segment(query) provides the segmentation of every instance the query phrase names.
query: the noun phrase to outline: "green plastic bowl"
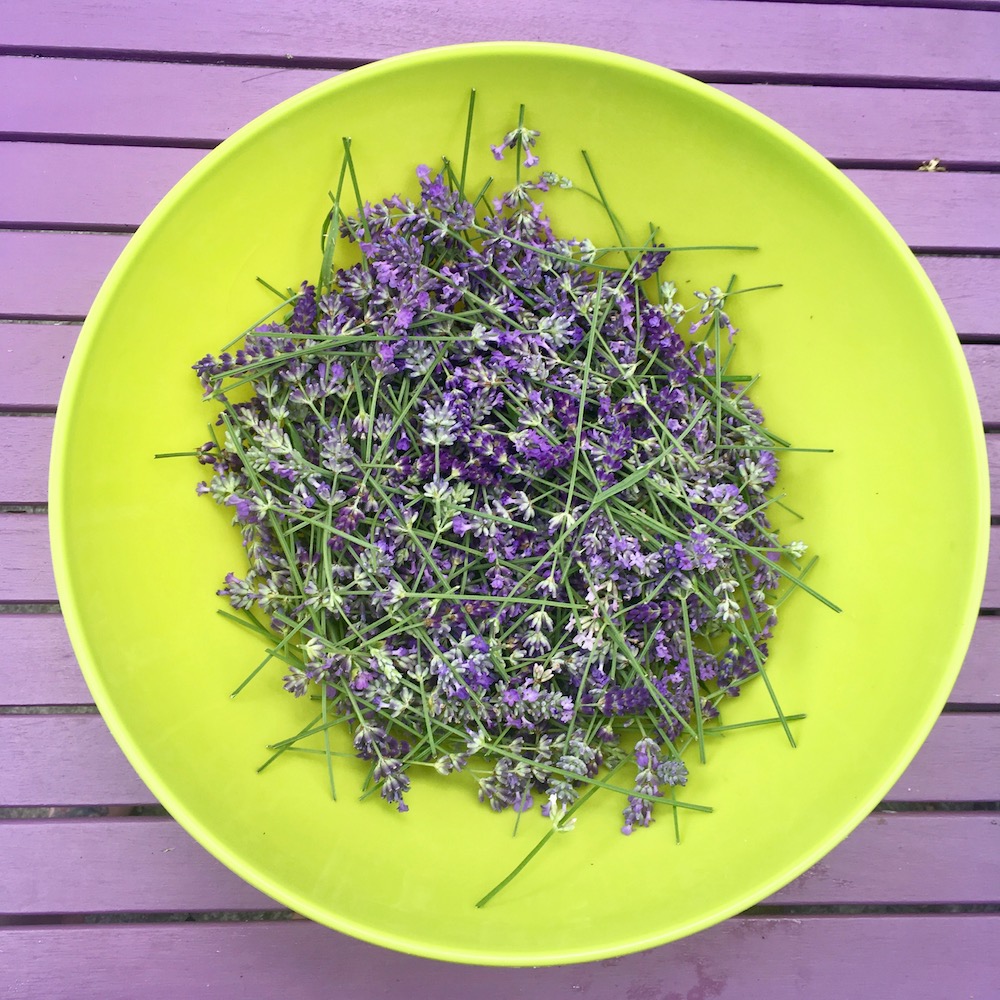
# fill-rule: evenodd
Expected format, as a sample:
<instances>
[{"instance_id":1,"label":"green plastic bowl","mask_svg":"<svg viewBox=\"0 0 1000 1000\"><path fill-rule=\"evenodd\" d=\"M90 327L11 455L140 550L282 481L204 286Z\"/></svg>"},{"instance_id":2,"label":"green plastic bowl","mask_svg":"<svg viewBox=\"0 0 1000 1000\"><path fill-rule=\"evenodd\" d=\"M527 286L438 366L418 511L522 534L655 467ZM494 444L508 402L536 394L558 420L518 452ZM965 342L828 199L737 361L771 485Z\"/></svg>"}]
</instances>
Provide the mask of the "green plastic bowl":
<instances>
[{"instance_id":1,"label":"green plastic bowl","mask_svg":"<svg viewBox=\"0 0 1000 1000\"><path fill-rule=\"evenodd\" d=\"M807 869L847 835L891 787L927 735L956 677L972 629L984 579L989 518L985 450L973 387L949 319L921 268L883 216L824 159L773 122L707 86L637 60L574 47L505 43L427 50L354 70L296 96L251 123L211 153L163 199L117 261L84 326L60 402L51 470L51 534L58 590L74 647L99 709L136 770L174 817L213 854L249 882L303 915L374 943L433 958L488 964L553 964L620 955L691 934L757 903ZM319 274L318 234L348 134L366 199L416 191L415 166L461 156L469 88L478 89L470 178L512 169L494 162L487 148L513 125L521 102L541 136L542 166L589 185L580 150L588 149L611 205L636 235L655 220L668 244L758 244L760 251L676 254L667 270L685 295L737 273L741 287L781 281L783 288L733 300L740 369L764 374L754 392L772 428L801 446L833 448L834 454L787 453L779 484L806 519L795 530L821 558L809 582L845 609L839 615L800 592L784 606L768 669L785 713L804 712L792 750L778 726L741 731L711 743L705 767L693 760L686 799L715 807L711 815L683 813L679 847L668 815L630 837L620 835L622 801L600 794L488 907L472 905L517 863L549 825L535 809L512 838L512 818L478 804L472 787L430 773L415 780L405 816L374 797L360 802L361 765L338 763L338 802L330 801L322 758L289 754L258 776L266 744L299 730L311 708L281 691L279 665L259 677L234 701L228 694L261 658L261 644L217 614L219 581L243 559L227 513L193 492L202 471L192 460L153 461L153 455L199 445L213 416L189 367L257 319L274 302L254 276L284 287ZM578 192L559 191L546 201L558 232L601 242L613 239L601 210ZM729 722L774 715L763 683L754 681L724 711Z\"/></svg>"}]
</instances>

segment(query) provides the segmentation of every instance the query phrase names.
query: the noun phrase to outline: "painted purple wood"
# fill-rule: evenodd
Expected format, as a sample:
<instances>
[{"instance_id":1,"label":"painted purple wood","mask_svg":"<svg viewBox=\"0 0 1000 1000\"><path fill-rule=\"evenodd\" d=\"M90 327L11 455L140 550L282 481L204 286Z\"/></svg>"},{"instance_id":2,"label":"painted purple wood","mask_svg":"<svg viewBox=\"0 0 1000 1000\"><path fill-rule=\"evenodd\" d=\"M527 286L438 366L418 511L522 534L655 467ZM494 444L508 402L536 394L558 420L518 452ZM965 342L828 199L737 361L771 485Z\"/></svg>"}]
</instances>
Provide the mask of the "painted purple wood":
<instances>
[{"instance_id":1,"label":"painted purple wood","mask_svg":"<svg viewBox=\"0 0 1000 1000\"><path fill-rule=\"evenodd\" d=\"M776 0L776 2L811 4L847 4L867 6L880 6L887 7L891 6L911 8L944 8L982 10L1000 10L1000 0Z\"/></svg>"},{"instance_id":2,"label":"painted purple wood","mask_svg":"<svg viewBox=\"0 0 1000 1000\"><path fill-rule=\"evenodd\" d=\"M203 150L188 149L54 144L30 142L0 143L0 173L6 180L0 188L0 221L45 229L50 225L72 224L81 229L108 224L137 226L170 189L204 154Z\"/></svg>"},{"instance_id":3,"label":"painted purple wood","mask_svg":"<svg viewBox=\"0 0 1000 1000\"><path fill-rule=\"evenodd\" d=\"M1000 705L1000 617L981 617L977 622L967 655L949 700L956 704Z\"/></svg>"},{"instance_id":4,"label":"painted purple wood","mask_svg":"<svg viewBox=\"0 0 1000 1000\"><path fill-rule=\"evenodd\" d=\"M0 806L150 805L156 801L126 760L99 715L0 715L0 746L4 746L5 762L0 772ZM1000 769L982 764L1000 758L1000 716L995 713L943 714L912 763L886 797L890 801L941 802L1000 801Z\"/></svg>"},{"instance_id":5,"label":"painted purple wood","mask_svg":"<svg viewBox=\"0 0 1000 1000\"><path fill-rule=\"evenodd\" d=\"M941 298L958 333L967 337L994 337L1000 333L1000 259L984 257L925 256L918 259Z\"/></svg>"},{"instance_id":6,"label":"painted purple wood","mask_svg":"<svg viewBox=\"0 0 1000 1000\"><path fill-rule=\"evenodd\" d=\"M0 91L6 95L0 110L0 132L65 135L156 137L217 142L278 102L337 74L332 70L275 69L239 66L206 66L162 63L8 57L0 59ZM984 108L988 120L992 113Z\"/></svg>"},{"instance_id":7,"label":"painted purple wood","mask_svg":"<svg viewBox=\"0 0 1000 1000\"><path fill-rule=\"evenodd\" d=\"M1000 526L991 526L990 535L990 554L981 606L983 609L1000 610Z\"/></svg>"},{"instance_id":8,"label":"painted purple wood","mask_svg":"<svg viewBox=\"0 0 1000 1000\"><path fill-rule=\"evenodd\" d=\"M62 616L57 614L0 614L0 706L15 705L57 705L90 704L92 699L81 673L71 646Z\"/></svg>"},{"instance_id":9,"label":"painted purple wood","mask_svg":"<svg viewBox=\"0 0 1000 1000\"><path fill-rule=\"evenodd\" d=\"M717 84L719 88L776 120L829 158L837 160L889 160L922 163L936 157L946 168L966 164L990 164L1000 159L1000 146L995 139L1000 130L1000 92L914 90L891 88L784 86L765 85ZM922 110L919 116L911 114L915 104Z\"/></svg>"},{"instance_id":10,"label":"painted purple wood","mask_svg":"<svg viewBox=\"0 0 1000 1000\"><path fill-rule=\"evenodd\" d=\"M305 920L242 924L224 923L0 928L0 955L7 958L9 1000L69 997L79 1000L132 1000L141 993L145 1000L259 1000L263 997L316 997L332 995L343 1000L384 1000L475 997L479 1000L754 1000L840 1000L863 997L915 1000L987 1000L996 995L995 943L1000 936L1000 915L977 915L758 917L734 918L691 937L641 953L591 963L540 969L503 969L453 965L391 952L344 936Z\"/></svg>"},{"instance_id":11,"label":"painted purple wood","mask_svg":"<svg viewBox=\"0 0 1000 1000\"><path fill-rule=\"evenodd\" d=\"M368 60L445 43L514 38L590 45L634 56L681 70L715 74L788 74L935 80L940 86L956 80L1000 81L1000 20L983 11L798 5L765 2L719 3L712 0L639 0L616 9L613 16L586 0L563 0L557 5L533 8L529 18L520 0L470 0L446 17L427 17L427 8L405 0L362 0L346 6L312 0L287 6L276 16L271 0L217 0L209 17L197 17L169 0L105 0L81 17L73 0L6 0L4 40L9 45L159 52L308 57L343 60Z\"/></svg>"},{"instance_id":12,"label":"painted purple wood","mask_svg":"<svg viewBox=\"0 0 1000 1000\"><path fill-rule=\"evenodd\" d=\"M914 812L873 814L823 860L764 902L771 905L834 903L989 903L1000 897L1000 819L988 813L947 814ZM939 852L958 852L958 871L945 873Z\"/></svg>"},{"instance_id":13,"label":"painted purple wood","mask_svg":"<svg viewBox=\"0 0 1000 1000\"><path fill-rule=\"evenodd\" d=\"M68 362L80 330L78 325L12 323L0 323L0 410L14 410L32 408L55 408ZM0 300L0 312L5 304Z\"/></svg>"},{"instance_id":14,"label":"painted purple wood","mask_svg":"<svg viewBox=\"0 0 1000 1000\"><path fill-rule=\"evenodd\" d=\"M6 466L6 473L0 481L0 503L26 504L43 502L47 499L49 450L51 446L53 418L42 414L12 417L0 417L0 461ZM979 397L983 402L983 419L995 423L1000 419L1000 348L990 346L994 361L989 366L973 370ZM994 511L1000 510L1000 436L991 433L986 439L986 451L990 466L990 483ZM2 409L2 392L0 392L0 409ZM4 383L0 379L0 391Z\"/></svg>"},{"instance_id":15,"label":"painted purple wood","mask_svg":"<svg viewBox=\"0 0 1000 1000\"><path fill-rule=\"evenodd\" d=\"M0 602L28 602L57 600L55 584L48 558L47 518L43 514L0 513ZM990 555L982 607L989 609L1000 609L1000 525L991 527Z\"/></svg>"},{"instance_id":16,"label":"painted purple wood","mask_svg":"<svg viewBox=\"0 0 1000 1000\"><path fill-rule=\"evenodd\" d=\"M917 10L884 0L878 6L645 0L614 10L582 0L527 9L508 0L471 0L433 13L411 0L358 0L353 4L227 0L206 7L169 0L4 0L0 43L153 50L140 62L0 57L0 131L96 136L127 135L214 140L325 70L165 64L174 52L313 56L331 63L468 38L528 34L552 40L580 40L732 81L833 73L841 84L869 76L894 85L900 78L923 79L936 89L727 85L831 155L854 160L990 165L1000 162L997 118L1000 24L993 11ZM937 1000L1000 995L996 952L1000 915L976 914L738 919L645 955L563 969L511 971L454 967L388 953L301 921L59 927L38 914L168 910L272 906L210 858L168 821L21 821L0 825L0 913L16 907L39 927L0 927L0 993L18 998L249 997L339 995L376 1000L406 996L588 997L592 1000L738 1000L877 996ZM771 899L771 903L996 903L1000 898L996 813L875 814L812 871ZM123 239L0 232L0 315L82 316ZM1000 259L923 258L961 333L971 337L1000 335ZM26 685L25 704L61 682L22 681L29 667L54 660L68 678L75 669L58 616L0 615L0 693ZM939 246L920 232L952 232L952 248L988 246L958 242L953 219L968 211L973 234L995 228L995 205L951 204L953 173L907 176L888 192L870 191L898 225L890 200L898 190L917 245ZM55 339L75 336L62 328L39 344L25 345L26 328L0 327L0 389L14 399L0 410L53 403L65 361L55 355ZM1000 618L982 618L952 698L972 704L998 703ZM124 174L77 201L106 224L153 187L149 174ZM48 579L44 531L12 543L11 522L0 518L0 581L19 551L39 579ZM997 757L991 744L934 772L954 792ZM986 352L970 360L987 421L997 405L995 363ZM919 755L904 780L917 797L928 787ZM6 427L37 451L40 423ZM951 89L949 81L987 79L992 90ZM922 0L926 6L984 6L956 0ZM930 190L936 207L922 220L920 201ZM921 754L936 754L937 728ZM990 598L1000 607L1000 572ZM36 180L22 173L26 193Z\"/></svg>"},{"instance_id":17,"label":"painted purple wood","mask_svg":"<svg viewBox=\"0 0 1000 1000\"><path fill-rule=\"evenodd\" d=\"M41 514L21 513L0 513L0 602L40 602L56 600L55 583L48 555L47 517Z\"/></svg>"},{"instance_id":18,"label":"painted purple wood","mask_svg":"<svg viewBox=\"0 0 1000 1000\"><path fill-rule=\"evenodd\" d=\"M108 271L127 241L125 236L100 234L0 231L0 319L13 316L77 317L85 314ZM970 336L994 337L1000 333L1000 259L993 257L925 257L919 260L935 285L959 333ZM62 275L62 281L53 284L49 276L54 273Z\"/></svg>"},{"instance_id":19,"label":"painted purple wood","mask_svg":"<svg viewBox=\"0 0 1000 1000\"><path fill-rule=\"evenodd\" d=\"M889 802L1000 801L1000 768L989 766L988 762L1000 760L1000 713L958 713L942 715L912 762L885 798Z\"/></svg>"},{"instance_id":20,"label":"painted purple wood","mask_svg":"<svg viewBox=\"0 0 1000 1000\"><path fill-rule=\"evenodd\" d=\"M46 415L25 414L18 416L0 416L0 465L7 471L0 481L0 503L21 504L43 503L47 498L48 465L54 419ZM981 404L984 422L1000 424L1000 345L968 345L965 349ZM993 511L1000 511L1000 436L991 434L986 437ZM4 397L6 388L14 383L3 372L0 376L0 409L6 408ZM54 407L56 399L51 398L45 402Z\"/></svg>"},{"instance_id":21,"label":"painted purple wood","mask_svg":"<svg viewBox=\"0 0 1000 1000\"><path fill-rule=\"evenodd\" d=\"M5 877L0 882L0 913L15 915L127 911L149 912L277 909L281 907L218 863L172 819L154 817L0 821L0 857L5 858ZM1000 899L1000 819L989 813L917 813L874 813L813 868L763 902L767 905L881 904L983 904Z\"/></svg>"},{"instance_id":22,"label":"painted purple wood","mask_svg":"<svg viewBox=\"0 0 1000 1000\"><path fill-rule=\"evenodd\" d=\"M1000 246L1000 176L988 173L964 173L870 170L847 170L846 174L875 204L912 248L928 251L992 252Z\"/></svg>"},{"instance_id":23,"label":"painted purple wood","mask_svg":"<svg viewBox=\"0 0 1000 1000\"><path fill-rule=\"evenodd\" d=\"M5 858L5 877L0 884L0 914L111 912L121 910L143 912L280 909L279 904L259 892L212 857L171 819L146 817L43 820L0 820L0 857Z\"/></svg>"},{"instance_id":24,"label":"painted purple wood","mask_svg":"<svg viewBox=\"0 0 1000 1000\"><path fill-rule=\"evenodd\" d=\"M964 353L972 375L984 422L988 424L1000 424L1000 345L973 344L964 346Z\"/></svg>"},{"instance_id":25,"label":"painted purple wood","mask_svg":"<svg viewBox=\"0 0 1000 1000\"><path fill-rule=\"evenodd\" d=\"M137 226L166 193L204 154L203 150L14 142L0 145L0 174L8 179L0 188L0 222L40 228L69 225L82 229L101 225ZM1000 247L1000 175L989 173L937 173L912 171L850 170L845 174L869 196L912 247L989 252Z\"/></svg>"},{"instance_id":26,"label":"painted purple wood","mask_svg":"<svg viewBox=\"0 0 1000 1000\"><path fill-rule=\"evenodd\" d=\"M216 142L284 99L338 74L331 70L275 69L138 62L0 57L0 90L6 98L0 108L0 133L174 139L180 141ZM795 85L720 84L718 88L769 115L832 159L923 162L935 157L948 166L995 163L1000 156L995 137L1000 127L1000 92L939 90L921 91L893 88L814 87ZM920 117L909 114L915 102L921 109ZM122 92L130 94L130 101L120 100Z\"/></svg>"},{"instance_id":27,"label":"painted purple wood","mask_svg":"<svg viewBox=\"0 0 1000 1000\"><path fill-rule=\"evenodd\" d=\"M0 318L78 317L86 314L101 284L128 240L128 236L37 232L0 232Z\"/></svg>"},{"instance_id":28,"label":"painted purple wood","mask_svg":"<svg viewBox=\"0 0 1000 1000\"><path fill-rule=\"evenodd\" d=\"M92 700L73 654L62 617L56 614L0 615L0 705L54 705L89 704ZM978 620L968 653L950 700L957 704L996 705L1000 703L1000 617L983 617Z\"/></svg>"},{"instance_id":29,"label":"painted purple wood","mask_svg":"<svg viewBox=\"0 0 1000 1000\"><path fill-rule=\"evenodd\" d=\"M79 333L79 326L0 323L0 410L31 408L55 409L68 362ZM984 422L1000 425L1000 345L977 343L964 346L963 350L973 378ZM1000 494L1000 442L987 438L990 453L994 497ZM34 437L44 425L39 423L20 430L13 425L8 428L11 432ZM5 484L0 483L0 495L6 488ZM995 503L994 509L1000 511L1000 503ZM32 446L37 453L40 444Z\"/></svg>"},{"instance_id":30,"label":"painted purple wood","mask_svg":"<svg viewBox=\"0 0 1000 1000\"><path fill-rule=\"evenodd\" d=\"M47 715L0 715L0 746L4 746L5 764L0 771L0 807L115 805L155 804L157 800L141 781L109 733L103 720L97 715Z\"/></svg>"},{"instance_id":31,"label":"painted purple wood","mask_svg":"<svg viewBox=\"0 0 1000 1000\"><path fill-rule=\"evenodd\" d=\"M0 416L0 467L5 471L0 481L0 503L33 503L44 502L47 494L47 471L54 419L50 416L23 415L15 417Z\"/></svg>"}]
</instances>

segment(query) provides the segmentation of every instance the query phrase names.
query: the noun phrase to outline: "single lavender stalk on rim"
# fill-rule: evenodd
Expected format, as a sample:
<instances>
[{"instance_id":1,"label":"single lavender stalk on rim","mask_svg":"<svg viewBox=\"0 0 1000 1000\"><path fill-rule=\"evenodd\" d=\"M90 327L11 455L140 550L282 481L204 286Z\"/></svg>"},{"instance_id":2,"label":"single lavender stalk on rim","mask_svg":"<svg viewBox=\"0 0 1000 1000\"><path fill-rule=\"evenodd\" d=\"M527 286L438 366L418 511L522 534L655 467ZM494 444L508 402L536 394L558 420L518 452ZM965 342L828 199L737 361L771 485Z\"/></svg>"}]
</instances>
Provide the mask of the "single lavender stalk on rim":
<instances>
[{"instance_id":1,"label":"single lavender stalk on rim","mask_svg":"<svg viewBox=\"0 0 1000 1000\"><path fill-rule=\"evenodd\" d=\"M198 490L232 510L249 562L218 591L241 615L229 615L270 642L266 657L234 694L274 659L283 665L286 690L319 699L321 711L303 731L272 746L271 762L287 751L324 755L333 795L331 729L347 725L356 756L369 764L362 794L376 793L403 813L414 767L473 774L482 803L519 814L539 803L556 833L570 829L580 804L601 788L623 795L623 834L652 823L655 808L709 810L676 795L689 776L682 755L692 745L704 763L711 737L724 734L719 704L760 673L776 714L752 724L781 726L794 746L789 721L764 668L780 599L796 587L835 607L804 582L801 543L781 543L768 518L777 472L776 451L792 446L766 429L747 392L754 380L730 372L735 328L727 310L736 277L685 307L661 272L674 249L655 239L633 245L606 200L589 155L583 157L620 243L605 247L555 234L537 196L573 184L553 173L522 174L538 165L538 132L519 122L492 150L497 161L515 155L515 184L499 198L465 196L474 94L460 172L417 168L420 196L363 203L349 139L322 239L319 279L283 296L288 315L252 328L236 352L205 357L194 366L208 398L223 408L212 438L196 454L213 475ZM338 240L357 246L360 263L336 268ZM359 208L347 213L341 202L348 179ZM628 762L636 771L631 786L616 777ZM250 387L250 398L233 402L236 387Z\"/></svg>"}]
</instances>

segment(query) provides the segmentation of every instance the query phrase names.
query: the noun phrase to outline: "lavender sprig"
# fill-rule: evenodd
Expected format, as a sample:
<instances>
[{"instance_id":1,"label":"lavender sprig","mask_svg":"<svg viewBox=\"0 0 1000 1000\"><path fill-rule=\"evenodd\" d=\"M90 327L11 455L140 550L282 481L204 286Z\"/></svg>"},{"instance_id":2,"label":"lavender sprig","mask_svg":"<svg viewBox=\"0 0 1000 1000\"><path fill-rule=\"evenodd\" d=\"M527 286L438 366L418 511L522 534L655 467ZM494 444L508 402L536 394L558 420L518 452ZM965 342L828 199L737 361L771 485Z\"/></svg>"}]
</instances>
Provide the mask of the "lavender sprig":
<instances>
[{"instance_id":1,"label":"lavender sprig","mask_svg":"<svg viewBox=\"0 0 1000 1000\"><path fill-rule=\"evenodd\" d=\"M234 695L275 659L285 664L284 686L297 696L317 692L321 713L300 732L276 744L263 769L289 748L323 755L335 797L330 728L346 723L358 757L369 762L370 789L403 812L411 766L433 766L444 773L477 770L478 797L493 809L523 812L538 798L558 831L568 829L580 804L600 787L626 796L624 833L652 822L656 808L707 810L676 796L689 777L682 755L692 743L705 763L707 737L750 725L779 724L794 747L793 735L764 667L779 605L797 587L826 603L797 567L805 546L781 541L768 520L779 450L795 450L769 429L747 394L757 378L730 372L735 334L727 302L750 289L712 287L687 308L661 274L672 252L651 228L646 245L632 245L611 208L586 153L582 157L621 245L609 248L555 235L534 193L573 185L551 173L521 178L538 164L537 132L519 123L491 149L498 160L515 151L515 187L486 205L487 182L473 199L465 196L475 97L472 93L460 171L417 168L420 196L363 204L349 139L323 231L319 280L285 299L292 311L248 330L238 350L205 357L194 366L207 398L221 404L223 432L195 452L212 474L198 489L231 510L248 556L242 577L230 572L220 592L270 644L267 655ZM719 704L760 673L777 717L729 726L719 723ZM632 790L608 781L627 758L637 767ZM335 268L339 240L360 250L359 264ZM344 213L341 196L348 175L359 209ZM249 400L231 402L241 385L253 390ZM319 735L322 748L301 746Z\"/></svg>"}]
</instances>

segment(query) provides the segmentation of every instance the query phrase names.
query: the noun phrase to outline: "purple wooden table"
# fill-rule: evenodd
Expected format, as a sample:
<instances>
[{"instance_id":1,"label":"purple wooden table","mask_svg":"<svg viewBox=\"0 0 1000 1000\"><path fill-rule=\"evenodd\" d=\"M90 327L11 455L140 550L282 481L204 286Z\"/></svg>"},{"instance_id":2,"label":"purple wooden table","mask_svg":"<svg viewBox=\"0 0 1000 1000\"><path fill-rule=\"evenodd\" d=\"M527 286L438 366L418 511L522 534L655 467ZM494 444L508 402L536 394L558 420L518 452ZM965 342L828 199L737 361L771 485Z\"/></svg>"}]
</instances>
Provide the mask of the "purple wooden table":
<instances>
[{"instance_id":1,"label":"purple wooden table","mask_svg":"<svg viewBox=\"0 0 1000 1000\"><path fill-rule=\"evenodd\" d=\"M1000 616L1000 572L994 559L971 649L951 700L917 759L878 809L819 865L748 913L676 944L621 959L535 972L452 966L386 952L294 917L220 866L165 814L122 757L92 704L64 632L50 568L46 528L46 475L53 416L66 364L91 299L129 234L172 183L216 143L272 104L334 73L398 52L452 42L513 38L581 43L638 56L713 83L789 126L841 167L877 203L917 252L953 316L980 395L995 488L1000 478L1000 8L998 0L883 0L883 4L637 0L620 6L576 0L534 5L510 0L460 0L448 5L399 0L215 0L3 0L0 15L0 606L0 994L10 998L251 997L537 997L648 1000L1000 997Z\"/></svg>"}]
</instances>

